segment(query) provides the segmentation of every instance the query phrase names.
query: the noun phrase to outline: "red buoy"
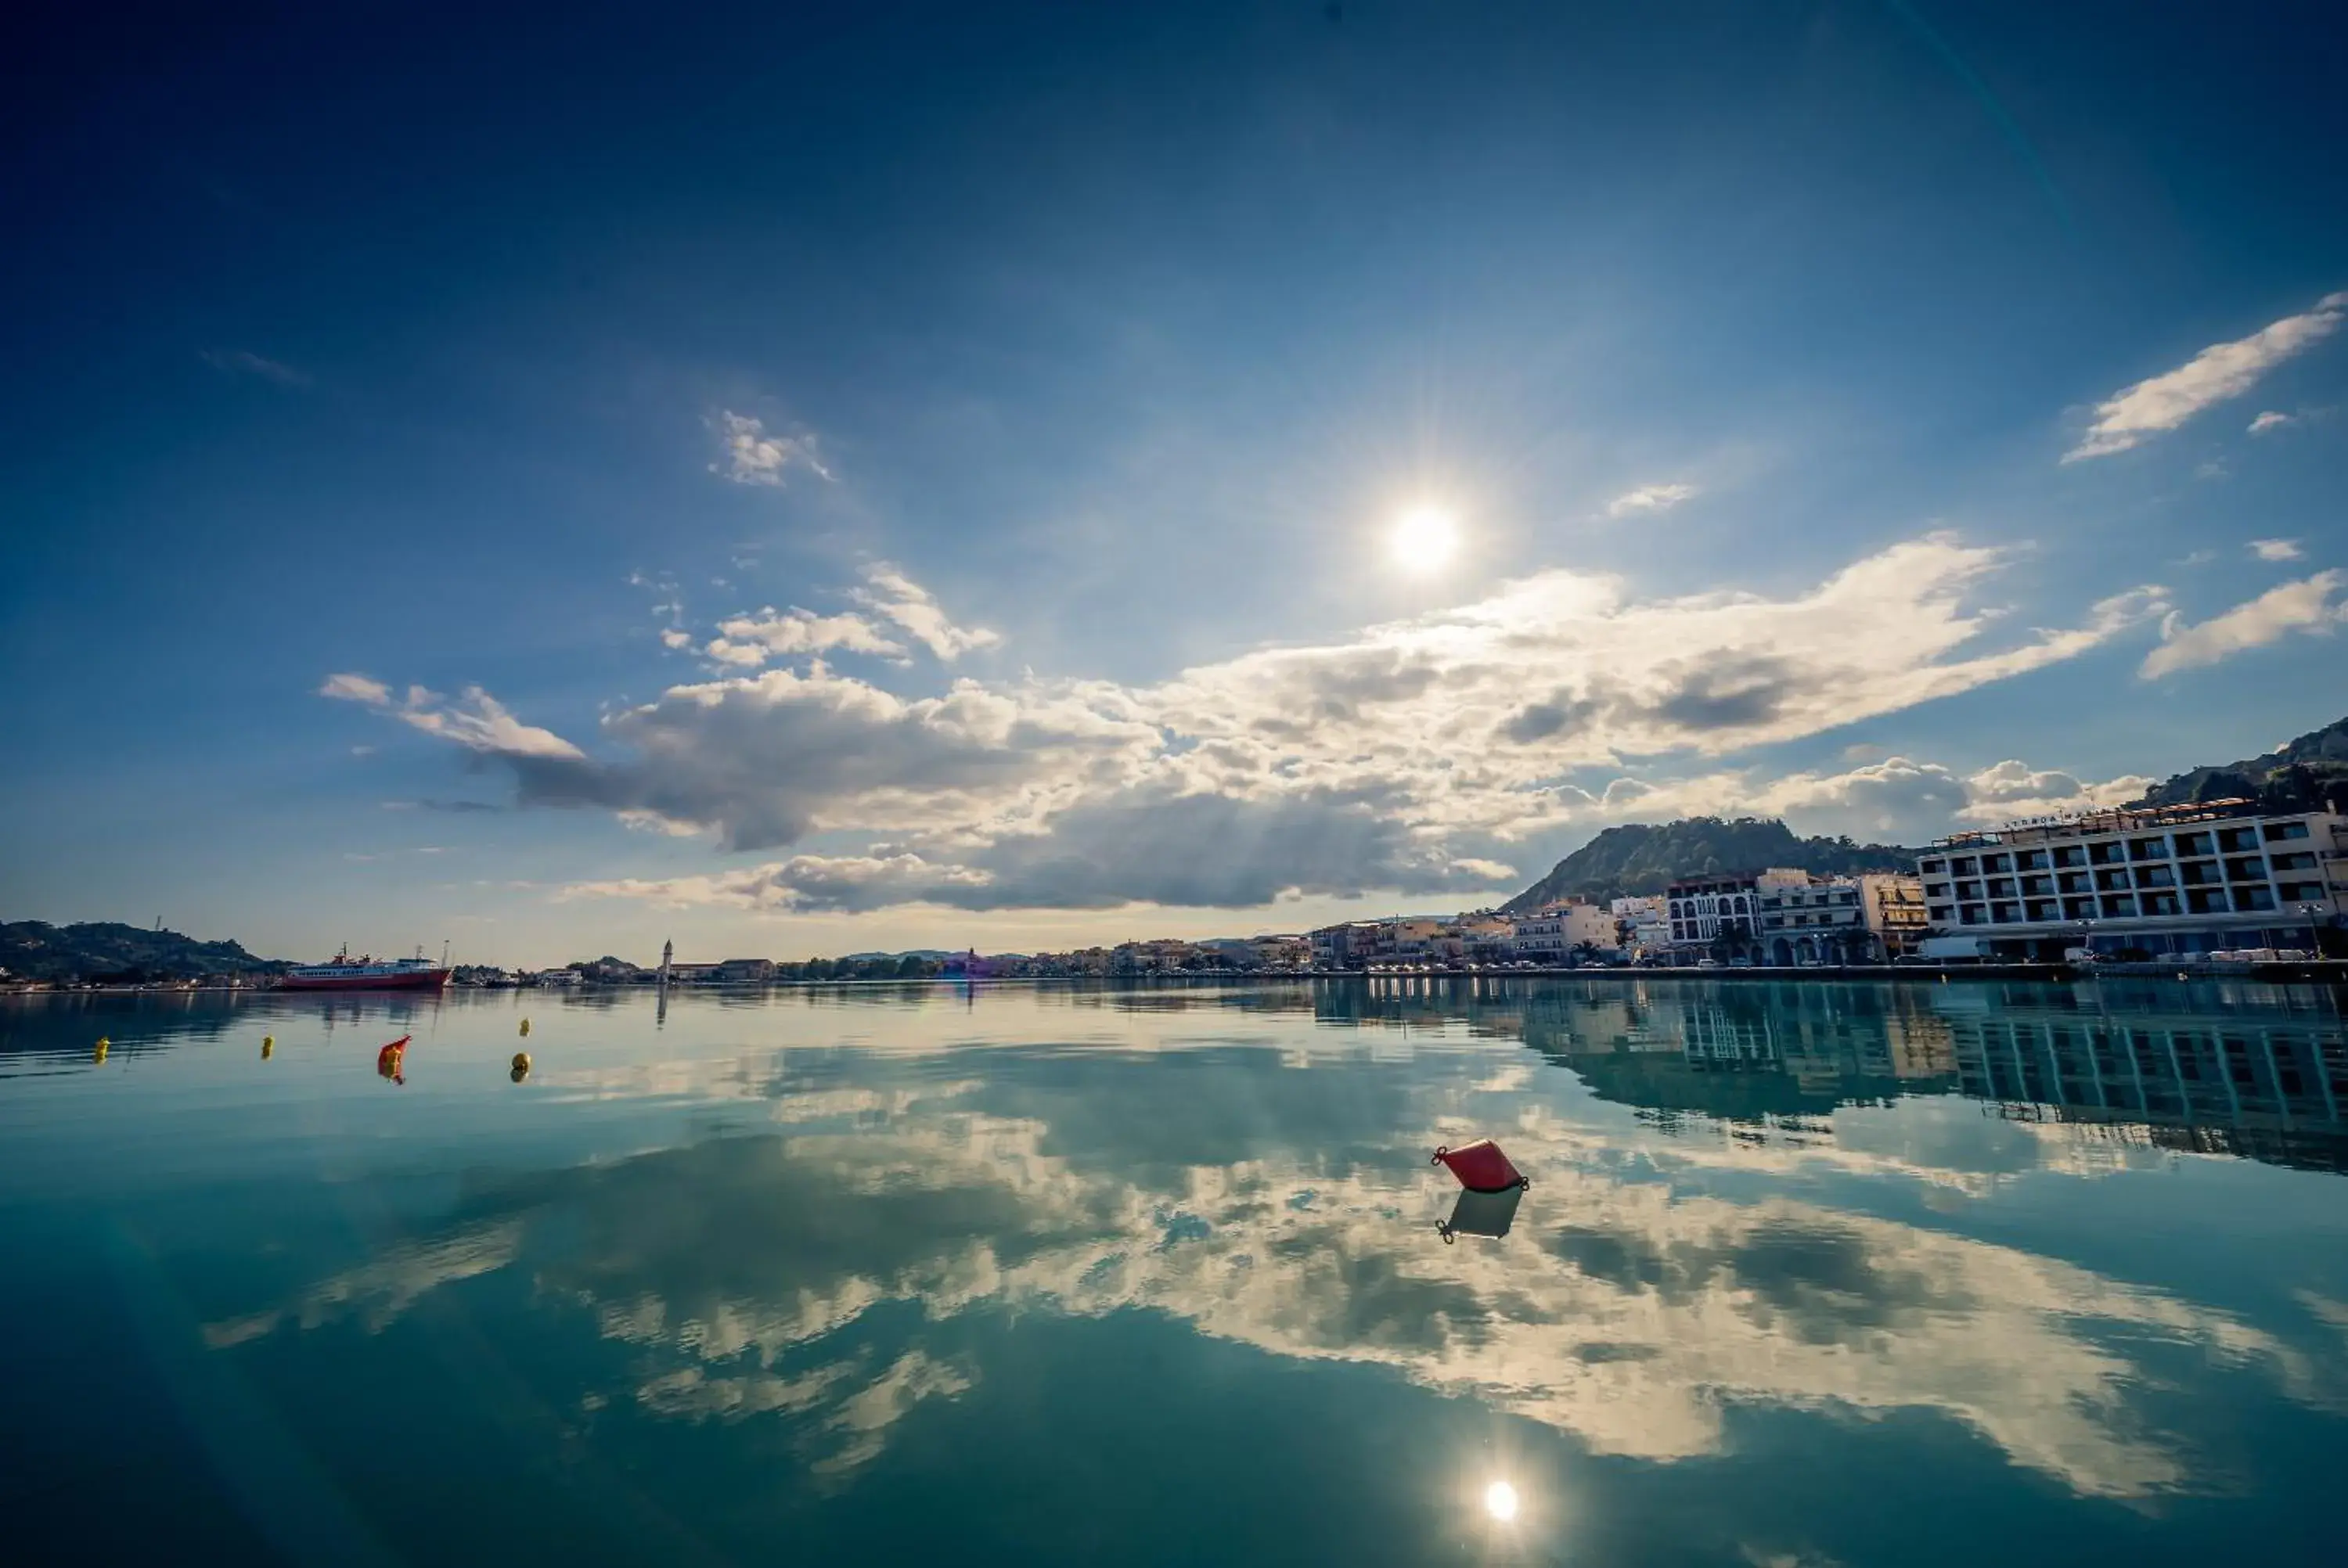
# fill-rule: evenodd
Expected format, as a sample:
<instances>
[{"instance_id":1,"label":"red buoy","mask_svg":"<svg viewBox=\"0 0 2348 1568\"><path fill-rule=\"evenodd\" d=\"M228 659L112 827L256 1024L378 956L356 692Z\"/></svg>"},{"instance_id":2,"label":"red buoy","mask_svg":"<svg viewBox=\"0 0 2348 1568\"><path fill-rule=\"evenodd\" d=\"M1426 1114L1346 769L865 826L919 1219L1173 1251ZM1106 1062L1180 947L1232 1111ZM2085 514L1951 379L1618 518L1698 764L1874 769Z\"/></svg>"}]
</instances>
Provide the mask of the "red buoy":
<instances>
[{"instance_id":1,"label":"red buoy","mask_svg":"<svg viewBox=\"0 0 2348 1568\"><path fill-rule=\"evenodd\" d=\"M1529 1186L1529 1179L1519 1173L1495 1142L1483 1138L1457 1149L1438 1147L1431 1163L1446 1164L1465 1187L1475 1192L1491 1193Z\"/></svg>"}]
</instances>

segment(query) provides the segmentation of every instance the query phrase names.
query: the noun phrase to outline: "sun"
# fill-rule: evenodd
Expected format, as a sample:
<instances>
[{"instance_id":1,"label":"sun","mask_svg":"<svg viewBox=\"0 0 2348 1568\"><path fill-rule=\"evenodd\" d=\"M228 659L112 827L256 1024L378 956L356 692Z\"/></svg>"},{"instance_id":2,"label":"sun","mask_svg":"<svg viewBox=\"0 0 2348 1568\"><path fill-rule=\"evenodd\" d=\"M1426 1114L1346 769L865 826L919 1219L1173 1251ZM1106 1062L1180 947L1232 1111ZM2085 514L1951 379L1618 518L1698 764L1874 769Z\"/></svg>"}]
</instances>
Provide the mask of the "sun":
<instances>
[{"instance_id":1,"label":"sun","mask_svg":"<svg viewBox=\"0 0 2348 1568\"><path fill-rule=\"evenodd\" d=\"M1450 512L1437 507L1419 507L1399 518L1389 537L1389 548L1395 562L1410 572L1424 574L1441 569L1456 554L1460 541L1457 520Z\"/></svg>"},{"instance_id":2,"label":"sun","mask_svg":"<svg viewBox=\"0 0 2348 1568\"><path fill-rule=\"evenodd\" d=\"M1519 1510L1519 1498L1516 1489L1507 1481L1493 1481L1485 1491L1483 1499L1486 1511L1496 1521L1506 1523L1514 1521Z\"/></svg>"}]
</instances>

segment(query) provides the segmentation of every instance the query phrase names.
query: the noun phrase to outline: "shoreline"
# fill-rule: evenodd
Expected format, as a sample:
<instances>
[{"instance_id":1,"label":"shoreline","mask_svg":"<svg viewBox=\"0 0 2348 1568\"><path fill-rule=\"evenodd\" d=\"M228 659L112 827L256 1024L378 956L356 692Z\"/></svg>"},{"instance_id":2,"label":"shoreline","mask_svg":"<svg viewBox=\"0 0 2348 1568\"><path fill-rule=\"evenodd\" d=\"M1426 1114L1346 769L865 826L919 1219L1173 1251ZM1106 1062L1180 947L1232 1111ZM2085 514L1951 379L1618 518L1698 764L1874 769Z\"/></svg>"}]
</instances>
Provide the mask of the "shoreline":
<instances>
[{"instance_id":1,"label":"shoreline","mask_svg":"<svg viewBox=\"0 0 2348 1568\"><path fill-rule=\"evenodd\" d=\"M2086 967L2063 964L1976 963L1741 968L1567 966L1477 971L1446 969L1282 973L1237 971L1189 974L986 976L707 982L665 988L671 995L746 995L769 991L881 987L960 988L1011 986L1232 987L1379 982L1425 984L1567 979L1622 982L1725 981L1734 983L1815 981L1941 984L1953 981L2072 983L2106 979L2157 980L2183 983L2249 980L2263 983L2348 986L2348 958L2190 968L2157 963ZM572 987L452 986L438 991L399 990L285 991L274 987L175 985L82 986L0 989L0 999L38 998L214 996L266 997L325 995L369 998L514 994L558 997L662 991L657 985L582 983Z\"/></svg>"}]
</instances>

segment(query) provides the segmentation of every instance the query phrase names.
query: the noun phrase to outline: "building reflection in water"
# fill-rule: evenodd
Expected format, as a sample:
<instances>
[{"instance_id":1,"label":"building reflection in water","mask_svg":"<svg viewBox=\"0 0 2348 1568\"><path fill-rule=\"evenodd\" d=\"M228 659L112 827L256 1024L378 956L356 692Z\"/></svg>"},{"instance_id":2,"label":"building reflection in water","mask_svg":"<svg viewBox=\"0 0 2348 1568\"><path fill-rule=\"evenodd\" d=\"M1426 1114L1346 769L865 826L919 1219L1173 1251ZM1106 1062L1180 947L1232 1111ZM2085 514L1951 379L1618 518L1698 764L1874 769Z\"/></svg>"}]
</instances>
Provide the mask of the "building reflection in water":
<instances>
[{"instance_id":1,"label":"building reflection in water","mask_svg":"<svg viewBox=\"0 0 2348 1568\"><path fill-rule=\"evenodd\" d=\"M1320 1001L1323 1021L1433 1029L1463 1022L1472 1034L1513 1037L1579 1075L1601 1098L1632 1105L1664 1127L1690 1115L1742 1125L1741 1138L1798 1142L1825 1131L1820 1119L1840 1107L1921 1095L1963 1095L1998 1119L2076 1127L2080 1137L2348 1172L2348 1037L2334 993L2306 987L2128 984L1923 986L1780 982L1499 982L1470 986L1404 980L1331 989Z\"/></svg>"},{"instance_id":2,"label":"building reflection in water","mask_svg":"<svg viewBox=\"0 0 2348 1568\"><path fill-rule=\"evenodd\" d=\"M1995 1113L2012 1120L2096 1126L2123 1140L2188 1152L2232 1154L2280 1164L2338 1171L2348 1170L2348 1130L2341 1108L2348 1094L2348 1054L2340 1028L2250 1011L2222 1016L2191 1011L2136 1011L2118 1017L2011 1006L1953 1020L1961 1092L1993 1104Z\"/></svg>"}]
</instances>

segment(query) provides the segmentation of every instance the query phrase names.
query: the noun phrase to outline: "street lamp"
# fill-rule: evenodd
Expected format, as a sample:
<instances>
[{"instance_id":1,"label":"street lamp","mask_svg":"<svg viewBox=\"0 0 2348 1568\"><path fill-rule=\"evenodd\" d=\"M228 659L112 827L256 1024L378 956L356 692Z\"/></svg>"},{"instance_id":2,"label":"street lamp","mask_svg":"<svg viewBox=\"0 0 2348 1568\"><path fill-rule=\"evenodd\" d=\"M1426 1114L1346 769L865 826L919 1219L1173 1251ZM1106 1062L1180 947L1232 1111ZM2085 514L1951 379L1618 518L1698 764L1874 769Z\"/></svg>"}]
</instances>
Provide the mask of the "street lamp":
<instances>
[{"instance_id":1,"label":"street lamp","mask_svg":"<svg viewBox=\"0 0 2348 1568\"><path fill-rule=\"evenodd\" d=\"M2307 920L2311 945L2316 957L2326 957L2322 938L2323 925L2319 923L2319 917L2331 914L2330 906L2313 902L2304 902L2296 906L2297 912Z\"/></svg>"}]
</instances>

